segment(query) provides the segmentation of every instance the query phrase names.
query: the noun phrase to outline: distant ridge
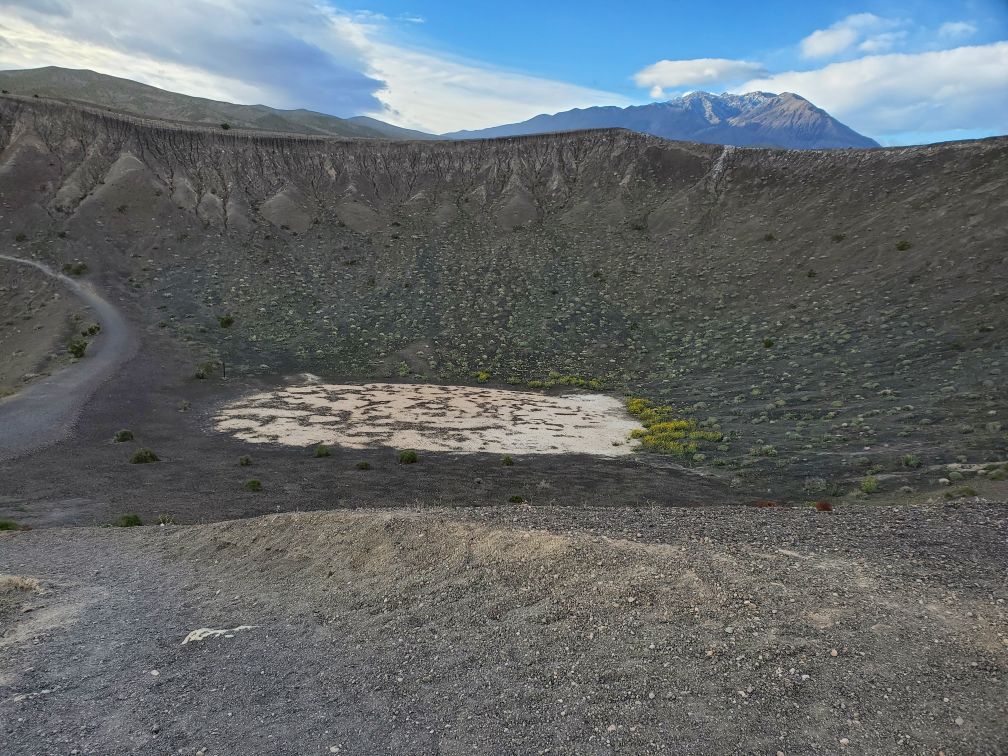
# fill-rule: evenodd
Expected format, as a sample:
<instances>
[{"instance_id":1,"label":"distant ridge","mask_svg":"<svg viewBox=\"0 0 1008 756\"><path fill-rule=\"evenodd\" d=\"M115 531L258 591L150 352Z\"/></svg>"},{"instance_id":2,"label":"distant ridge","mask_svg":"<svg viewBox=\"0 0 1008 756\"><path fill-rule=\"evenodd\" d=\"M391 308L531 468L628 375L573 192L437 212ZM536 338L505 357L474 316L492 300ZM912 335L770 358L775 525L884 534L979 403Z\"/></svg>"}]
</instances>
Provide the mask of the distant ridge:
<instances>
[{"instance_id":1,"label":"distant ridge","mask_svg":"<svg viewBox=\"0 0 1008 756\"><path fill-rule=\"evenodd\" d=\"M672 140L744 146L780 147L793 149L864 148L879 147L877 142L854 131L805 99L793 93L776 94L756 92L741 95L695 92L666 102L626 107L604 106L570 110L552 115L540 115L523 122L477 130L452 132L442 136L453 139L488 138L598 128L624 128Z\"/></svg>"},{"instance_id":2,"label":"distant ridge","mask_svg":"<svg viewBox=\"0 0 1008 756\"><path fill-rule=\"evenodd\" d=\"M137 82L84 69L78 70L51 66L34 69L0 71L0 87L14 94L42 96L105 107L120 112L152 118L206 125L219 125L227 122L229 127L322 136L393 139L433 139L432 135L391 125L376 119L361 116L346 119L308 110L281 110L262 105L242 105L179 94Z\"/></svg>"}]
</instances>

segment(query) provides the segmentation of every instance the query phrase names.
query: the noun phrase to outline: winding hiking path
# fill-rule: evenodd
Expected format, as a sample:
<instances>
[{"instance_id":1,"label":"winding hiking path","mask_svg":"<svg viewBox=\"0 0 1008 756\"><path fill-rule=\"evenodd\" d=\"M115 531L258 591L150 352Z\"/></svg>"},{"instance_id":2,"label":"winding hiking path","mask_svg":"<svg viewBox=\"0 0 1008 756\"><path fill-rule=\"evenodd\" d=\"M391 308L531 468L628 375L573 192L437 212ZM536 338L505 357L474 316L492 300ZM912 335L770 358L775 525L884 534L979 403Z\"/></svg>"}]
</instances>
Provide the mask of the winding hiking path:
<instances>
[{"instance_id":1,"label":"winding hiking path","mask_svg":"<svg viewBox=\"0 0 1008 756\"><path fill-rule=\"evenodd\" d=\"M31 266L62 283L89 308L101 326L101 333L90 345L85 357L74 365L37 381L16 394L0 402L0 460L11 459L56 442L65 436L73 426L82 408L98 387L115 373L118 368L132 355L136 345L135 336L122 314L89 284L55 272L43 263L0 254L0 260Z\"/></svg>"}]
</instances>

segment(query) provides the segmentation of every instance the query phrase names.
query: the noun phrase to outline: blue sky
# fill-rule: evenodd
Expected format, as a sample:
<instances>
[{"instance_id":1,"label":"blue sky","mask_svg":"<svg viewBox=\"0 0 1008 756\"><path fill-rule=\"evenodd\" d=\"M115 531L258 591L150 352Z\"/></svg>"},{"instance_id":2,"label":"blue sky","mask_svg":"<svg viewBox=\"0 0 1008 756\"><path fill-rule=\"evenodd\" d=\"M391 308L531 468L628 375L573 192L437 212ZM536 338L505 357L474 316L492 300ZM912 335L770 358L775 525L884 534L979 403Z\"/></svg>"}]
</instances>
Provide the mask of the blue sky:
<instances>
[{"instance_id":1,"label":"blue sky","mask_svg":"<svg viewBox=\"0 0 1008 756\"><path fill-rule=\"evenodd\" d=\"M364 113L405 126L440 132L523 120L539 113L603 104L628 105L670 98L691 90L798 92L857 130L890 145L1008 133L1008 0L968 0L964 2L720 2L716 3L646 2L445 2L441 0L363 0L355 5L336 0L164 0L0 0L0 68L54 65L92 69L183 92L239 102L261 102L278 107L305 107L344 116Z\"/></svg>"}]
</instances>

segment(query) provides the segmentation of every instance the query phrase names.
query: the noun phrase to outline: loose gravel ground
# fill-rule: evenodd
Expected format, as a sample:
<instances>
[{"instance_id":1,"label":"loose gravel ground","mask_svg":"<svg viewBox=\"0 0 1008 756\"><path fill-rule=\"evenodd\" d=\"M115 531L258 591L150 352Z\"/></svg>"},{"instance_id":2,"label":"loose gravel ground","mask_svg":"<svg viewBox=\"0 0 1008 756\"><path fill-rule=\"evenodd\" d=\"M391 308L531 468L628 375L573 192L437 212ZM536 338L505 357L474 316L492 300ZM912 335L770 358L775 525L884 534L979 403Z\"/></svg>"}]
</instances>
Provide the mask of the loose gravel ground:
<instances>
[{"instance_id":1,"label":"loose gravel ground","mask_svg":"<svg viewBox=\"0 0 1008 756\"><path fill-rule=\"evenodd\" d=\"M325 512L276 515L196 526L56 529L0 534L0 572L39 579L40 589L0 588L0 752L21 754L444 753L1003 753L1008 747L1006 580L1008 520L1004 504L976 501L899 507L849 506L827 515L804 508L617 508L487 507L476 509Z\"/></svg>"}]
</instances>

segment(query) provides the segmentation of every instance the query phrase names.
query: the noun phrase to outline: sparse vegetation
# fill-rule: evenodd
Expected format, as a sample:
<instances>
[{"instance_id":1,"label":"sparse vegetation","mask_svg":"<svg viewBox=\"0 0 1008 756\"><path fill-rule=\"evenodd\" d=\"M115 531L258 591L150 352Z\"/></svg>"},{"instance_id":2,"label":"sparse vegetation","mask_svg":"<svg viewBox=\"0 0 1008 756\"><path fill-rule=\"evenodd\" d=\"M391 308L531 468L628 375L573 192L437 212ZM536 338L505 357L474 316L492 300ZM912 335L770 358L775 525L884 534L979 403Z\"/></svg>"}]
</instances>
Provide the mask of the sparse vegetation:
<instances>
[{"instance_id":1,"label":"sparse vegetation","mask_svg":"<svg viewBox=\"0 0 1008 756\"><path fill-rule=\"evenodd\" d=\"M86 273L89 267L83 261L74 261L63 265L62 269L64 274L76 276L80 276Z\"/></svg>"},{"instance_id":2,"label":"sparse vegetation","mask_svg":"<svg viewBox=\"0 0 1008 756\"><path fill-rule=\"evenodd\" d=\"M419 456L415 450L409 449L400 451L399 456L399 460L400 464L413 464L418 462Z\"/></svg>"},{"instance_id":3,"label":"sparse vegetation","mask_svg":"<svg viewBox=\"0 0 1008 756\"><path fill-rule=\"evenodd\" d=\"M511 495L508 500L511 503L525 503L525 498L520 495Z\"/></svg>"},{"instance_id":4,"label":"sparse vegetation","mask_svg":"<svg viewBox=\"0 0 1008 756\"><path fill-rule=\"evenodd\" d=\"M252 459L249 455L244 455L239 458L239 465L243 467L252 466Z\"/></svg>"},{"instance_id":5,"label":"sparse vegetation","mask_svg":"<svg viewBox=\"0 0 1008 756\"><path fill-rule=\"evenodd\" d=\"M676 418L676 411L670 405L657 405L645 398L634 397L626 400L627 410L640 421L644 428L631 431L631 438L640 440L642 448L651 451L693 458L697 453L701 443L720 443L724 437L720 431L699 429L696 420Z\"/></svg>"},{"instance_id":6,"label":"sparse vegetation","mask_svg":"<svg viewBox=\"0 0 1008 756\"><path fill-rule=\"evenodd\" d=\"M900 240L896 245L896 249L900 251L904 251L909 250L912 246L911 242L904 240Z\"/></svg>"},{"instance_id":7,"label":"sparse vegetation","mask_svg":"<svg viewBox=\"0 0 1008 756\"><path fill-rule=\"evenodd\" d=\"M880 487L878 479L873 476L867 476L860 481L859 489L866 494L873 494L879 491Z\"/></svg>"},{"instance_id":8,"label":"sparse vegetation","mask_svg":"<svg viewBox=\"0 0 1008 756\"><path fill-rule=\"evenodd\" d=\"M143 464L154 463L160 461L159 457L150 449L142 448L134 452L129 461L133 464Z\"/></svg>"},{"instance_id":9,"label":"sparse vegetation","mask_svg":"<svg viewBox=\"0 0 1008 756\"><path fill-rule=\"evenodd\" d=\"M903 467L911 469L916 469L922 467L922 461L917 455L910 453L902 456L900 462Z\"/></svg>"},{"instance_id":10,"label":"sparse vegetation","mask_svg":"<svg viewBox=\"0 0 1008 756\"><path fill-rule=\"evenodd\" d=\"M749 455L756 457L778 457L778 451L775 446L767 444L759 444L750 448Z\"/></svg>"},{"instance_id":11,"label":"sparse vegetation","mask_svg":"<svg viewBox=\"0 0 1008 756\"><path fill-rule=\"evenodd\" d=\"M114 437L114 441L118 443L128 442L134 440L134 435L132 431L127 429L121 429L115 433Z\"/></svg>"},{"instance_id":12,"label":"sparse vegetation","mask_svg":"<svg viewBox=\"0 0 1008 756\"><path fill-rule=\"evenodd\" d=\"M233 316L229 314L225 314L217 318L220 327L224 329L230 328L234 323L235 321Z\"/></svg>"},{"instance_id":13,"label":"sparse vegetation","mask_svg":"<svg viewBox=\"0 0 1008 756\"><path fill-rule=\"evenodd\" d=\"M356 470L366 471L371 469L370 463L366 461L360 461L356 463Z\"/></svg>"},{"instance_id":14,"label":"sparse vegetation","mask_svg":"<svg viewBox=\"0 0 1008 756\"><path fill-rule=\"evenodd\" d=\"M475 376L476 380L480 383L486 383L489 379L491 374L488 371L483 370L476 372Z\"/></svg>"},{"instance_id":15,"label":"sparse vegetation","mask_svg":"<svg viewBox=\"0 0 1008 756\"><path fill-rule=\"evenodd\" d=\"M245 482L244 487L245 491L256 492L260 492L262 489L262 484L260 480L256 479L250 479Z\"/></svg>"},{"instance_id":16,"label":"sparse vegetation","mask_svg":"<svg viewBox=\"0 0 1008 756\"><path fill-rule=\"evenodd\" d=\"M314 458L322 458L331 456L331 452L328 446L324 444L320 443L315 447L314 452Z\"/></svg>"},{"instance_id":17,"label":"sparse vegetation","mask_svg":"<svg viewBox=\"0 0 1008 756\"><path fill-rule=\"evenodd\" d=\"M27 238L26 234L20 232L15 235L15 241L19 243L23 242L27 240Z\"/></svg>"},{"instance_id":18,"label":"sparse vegetation","mask_svg":"<svg viewBox=\"0 0 1008 756\"><path fill-rule=\"evenodd\" d=\"M501 462L502 466L513 466L514 462L513 458L509 455L502 456Z\"/></svg>"},{"instance_id":19,"label":"sparse vegetation","mask_svg":"<svg viewBox=\"0 0 1008 756\"><path fill-rule=\"evenodd\" d=\"M531 388L542 389L546 389L561 386L566 386L591 390L596 391L601 391L605 390L604 382L596 378L586 378L575 375L567 375L551 371L546 379L535 379L528 381L527 385Z\"/></svg>"},{"instance_id":20,"label":"sparse vegetation","mask_svg":"<svg viewBox=\"0 0 1008 756\"><path fill-rule=\"evenodd\" d=\"M69 342L67 349L70 354L75 358L79 359L84 357L86 351L89 343L83 338L75 338Z\"/></svg>"},{"instance_id":21,"label":"sparse vegetation","mask_svg":"<svg viewBox=\"0 0 1008 756\"><path fill-rule=\"evenodd\" d=\"M27 528L15 522L10 520L0 519L0 531L15 531L26 530Z\"/></svg>"},{"instance_id":22,"label":"sparse vegetation","mask_svg":"<svg viewBox=\"0 0 1008 756\"><path fill-rule=\"evenodd\" d=\"M134 527L143 525L142 519L138 515L131 513L127 514L123 514L112 523L116 527Z\"/></svg>"}]
</instances>

